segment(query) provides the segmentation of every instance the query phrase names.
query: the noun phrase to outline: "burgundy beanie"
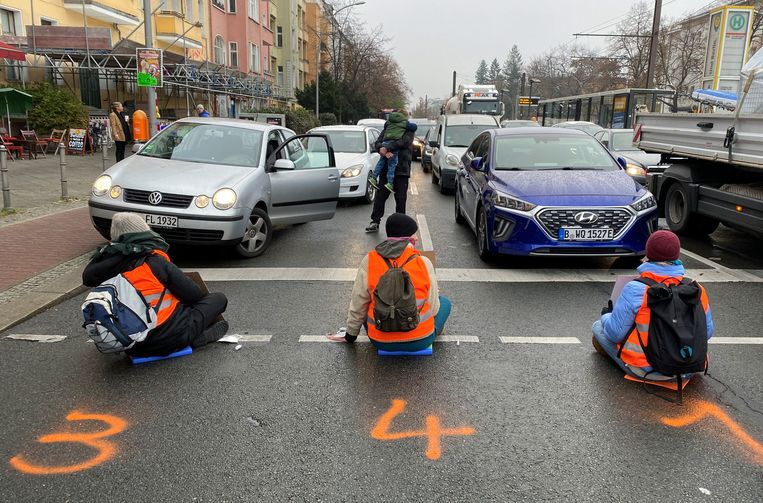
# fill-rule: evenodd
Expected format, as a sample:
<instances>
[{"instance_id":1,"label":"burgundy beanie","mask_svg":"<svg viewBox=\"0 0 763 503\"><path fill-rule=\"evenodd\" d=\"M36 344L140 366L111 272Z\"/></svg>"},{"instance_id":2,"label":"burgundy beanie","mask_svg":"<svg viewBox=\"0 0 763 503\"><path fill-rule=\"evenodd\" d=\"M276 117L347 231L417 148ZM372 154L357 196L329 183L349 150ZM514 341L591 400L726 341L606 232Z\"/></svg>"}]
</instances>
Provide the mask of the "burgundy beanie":
<instances>
[{"instance_id":1,"label":"burgundy beanie","mask_svg":"<svg viewBox=\"0 0 763 503\"><path fill-rule=\"evenodd\" d=\"M669 230L658 230L650 235L646 244L646 255L647 259L653 262L664 262L676 260L679 258L681 245L678 236Z\"/></svg>"}]
</instances>

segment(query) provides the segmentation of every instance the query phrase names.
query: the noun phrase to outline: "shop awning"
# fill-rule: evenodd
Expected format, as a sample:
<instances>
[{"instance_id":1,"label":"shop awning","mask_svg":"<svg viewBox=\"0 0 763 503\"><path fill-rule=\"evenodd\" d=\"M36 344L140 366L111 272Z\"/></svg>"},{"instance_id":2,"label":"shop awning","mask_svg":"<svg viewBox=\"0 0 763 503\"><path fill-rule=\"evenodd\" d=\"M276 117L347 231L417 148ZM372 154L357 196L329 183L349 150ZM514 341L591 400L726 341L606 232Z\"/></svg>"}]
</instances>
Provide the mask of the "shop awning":
<instances>
[{"instance_id":1,"label":"shop awning","mask_svg":"<svg viewBox=\"0 0 763 503\"><path fill-rule=\"evenodd\" d=\"M22 50L16 47L10 45L4 42L0 41L0 59L7 59L19 61L26 61L26 53Z\"/></svg>"}]
</instances>

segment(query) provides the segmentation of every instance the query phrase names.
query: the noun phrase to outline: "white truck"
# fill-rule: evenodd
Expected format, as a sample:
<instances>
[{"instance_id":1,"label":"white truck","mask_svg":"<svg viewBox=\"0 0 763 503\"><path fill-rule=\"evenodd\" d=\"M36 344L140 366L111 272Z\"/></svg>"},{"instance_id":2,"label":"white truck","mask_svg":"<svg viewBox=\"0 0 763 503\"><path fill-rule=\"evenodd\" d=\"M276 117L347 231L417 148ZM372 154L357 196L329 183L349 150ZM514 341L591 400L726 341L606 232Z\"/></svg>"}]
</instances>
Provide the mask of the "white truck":
<instances>
[{"instance_id":1,"label":"white truck","mask_svg":"<svg viewBox=\"0 0 763 503\"><path fill-rule=\"evenodd\" d=\"M468 85L460 85L456 94L449 99L444 106L443 114L481 114L497 116L499 117L504 115L504 105L501 100L500 93L494 85L486 85L470 84Z\"/></svg>"},{"instance_id":2,"label":"white truck","mask_svg":"<svg viewBox=\"0 0 763 503\"><path fill-rule=\"evenodd\" d=\"M654 194L671 230L683 234L706 235L713 232L720 222L732 227L763 235L763 115L741 113L741 102L734 113L637 113L634 142L643 151L662 154L662 165L648 168L647 188Z\"/></svg>"}]
</instances>

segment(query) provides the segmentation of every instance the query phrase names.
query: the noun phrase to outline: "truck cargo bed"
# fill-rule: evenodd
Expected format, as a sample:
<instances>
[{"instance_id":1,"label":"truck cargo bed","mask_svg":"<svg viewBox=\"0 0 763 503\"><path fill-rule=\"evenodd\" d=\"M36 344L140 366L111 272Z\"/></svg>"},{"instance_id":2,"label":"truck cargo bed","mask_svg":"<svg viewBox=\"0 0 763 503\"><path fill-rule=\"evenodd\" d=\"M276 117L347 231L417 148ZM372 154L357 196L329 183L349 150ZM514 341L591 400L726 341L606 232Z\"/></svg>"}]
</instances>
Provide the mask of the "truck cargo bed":
<instances>
[{"instance_id":1,"label":"truck cargo bed","mask_svg":"<svg viewBox=\"0 0 763 503\"><path fill-rule=\"evenodd\" d=\"M729 149L724 146L727 130L734 123L734 114L720 113L704 114L682 113L638 113L634 122L641 125L641 135L636 144L639 148L648 152L669 154L674 157L684 157L733 164L763 170L763 115L753 114L740 114L735 126L736 138L729 156Z\"/></svg>"}]
</instances>

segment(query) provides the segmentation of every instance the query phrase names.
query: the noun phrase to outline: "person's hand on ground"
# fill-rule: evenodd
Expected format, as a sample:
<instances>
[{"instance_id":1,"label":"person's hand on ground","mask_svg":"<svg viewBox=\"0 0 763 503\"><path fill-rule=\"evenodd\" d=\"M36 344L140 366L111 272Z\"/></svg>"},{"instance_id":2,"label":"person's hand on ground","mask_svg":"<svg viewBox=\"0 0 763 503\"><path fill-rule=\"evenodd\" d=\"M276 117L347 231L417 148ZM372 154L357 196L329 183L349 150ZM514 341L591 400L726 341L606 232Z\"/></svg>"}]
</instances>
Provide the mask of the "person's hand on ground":
<instances>
[{"instance_id":1,"label":"person's hand on ground","mask_svg":"<svg viewBox=\"0 0 763 503\"><path fill-rule=\"evenodd\" d=\"M350 335L346 333L346 327L342 327L334 334L327 334L327 339L334 342L345 342L352 343L357 339L357 335Z\"/></svg>"}]
</instances>

